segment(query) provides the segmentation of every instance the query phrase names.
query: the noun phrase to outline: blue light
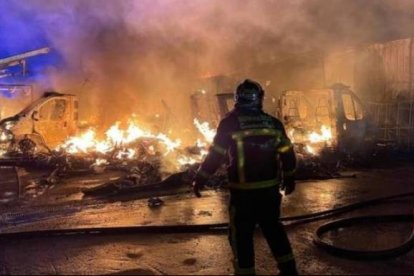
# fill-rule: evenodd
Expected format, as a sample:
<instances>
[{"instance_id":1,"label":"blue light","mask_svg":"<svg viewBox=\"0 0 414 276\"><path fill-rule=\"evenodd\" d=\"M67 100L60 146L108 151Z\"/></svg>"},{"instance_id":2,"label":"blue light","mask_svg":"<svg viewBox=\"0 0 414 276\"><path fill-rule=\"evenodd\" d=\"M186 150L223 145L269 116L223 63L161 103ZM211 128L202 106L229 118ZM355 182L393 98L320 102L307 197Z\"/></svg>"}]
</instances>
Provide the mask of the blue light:
<instances>
[{"instance_id":1,"label":"blue light","mask_svg":"<svg viewBox=\"0 0 414 276\"><path fill-rule=\"evenodd\" d=\"M40 22L36 20L36 16L33 16L33 10L25 7L29 6L31 1L0 0L0 9L2 13L0 17L0 59L45 47L51 46L51 42L49 41L44 31L46 28ZM63 65L63 60L58 51L52 50L49 54L32 57L26 60L27 75L21 76L21 66L16 66L7 68L7 72L10 76L1 78L0 83L30 83L44 78L43 74L45 69L50 66L57 67Z\"/></svg>"}]
</instances>

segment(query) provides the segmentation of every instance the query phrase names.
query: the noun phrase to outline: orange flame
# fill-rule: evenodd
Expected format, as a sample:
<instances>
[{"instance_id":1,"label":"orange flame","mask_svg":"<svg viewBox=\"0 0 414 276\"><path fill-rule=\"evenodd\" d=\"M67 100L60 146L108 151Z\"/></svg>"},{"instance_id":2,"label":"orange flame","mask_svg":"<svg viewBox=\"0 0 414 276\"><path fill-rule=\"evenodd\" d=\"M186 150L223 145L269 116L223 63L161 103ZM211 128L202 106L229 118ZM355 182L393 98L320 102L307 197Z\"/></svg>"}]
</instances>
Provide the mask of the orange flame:
<instances>
[{"instance_id":1,"label":"orange flame","mask_svg":"<svg viewBox=\"0 0 414 276\"><path fill-rule=\"evenodd\" d=\"M152 138L157 140L164 144L166 148L165 155L176 149L181 145L181 141L179 139L173 140L166 135L162 133L155 134L141 128L137 123L132 120L131 119L126 130L120 129L120 122L117 122L113 125L105 132L106 136L105 140L100 140L96 139L96 133L94 129L89 129L81 135L69 138L64 144L58 147L58 149L62 149L72 154L80 153L95 152L106 153L113 150L117 146L121 146L127 148L128 153L127 155L131 158L135 155L130 148L129 150L127 146L141 138Z\"/></svg>"},{"instance_id":2,"label":"orange flame","mask_svg":"<svg viewBox=\"0 0 414 276\"><path fill-rule=\"evenodd\" d=\"M212 143L214 138L216 134L216 130L210 128L210 127L208 122L202 122L202 123L196 118L193 120L194 124L200 133L202 134L205 141L210 144Z\"/></svg>"}]
</instances>

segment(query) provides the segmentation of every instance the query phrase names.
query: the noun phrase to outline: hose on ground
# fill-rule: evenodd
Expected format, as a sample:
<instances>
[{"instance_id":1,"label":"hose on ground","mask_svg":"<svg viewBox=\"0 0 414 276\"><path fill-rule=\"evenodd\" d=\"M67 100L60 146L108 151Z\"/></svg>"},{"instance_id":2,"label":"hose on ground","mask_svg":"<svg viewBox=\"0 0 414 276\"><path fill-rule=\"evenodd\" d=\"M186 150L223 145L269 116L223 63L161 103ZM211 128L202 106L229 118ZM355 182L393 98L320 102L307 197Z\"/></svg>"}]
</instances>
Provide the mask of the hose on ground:
<instances>
[{"instance_id":1,"label":"hose on ground","mask_svg":"<svg viewBox=\"0 0 414 276\"><path fill-rule=\"evenodd\" d=\"M362 260L372 260L385 259L398 256L406 253L414 247L414 229L406 240L401 244L395 247L381 250L360 250L344 248L339 247L325 241L324 241L322 237L324 233L342 228L351 226L360 223L365 223L370 222L374 223L391 222L413 222L413 214L402 214L400 215L370 216L366 216L352 217L350 218L337 220L323 225L318 228L314 234L313 241L315 245L333 255L344 258Z\"/></svg>"}]
</instances>

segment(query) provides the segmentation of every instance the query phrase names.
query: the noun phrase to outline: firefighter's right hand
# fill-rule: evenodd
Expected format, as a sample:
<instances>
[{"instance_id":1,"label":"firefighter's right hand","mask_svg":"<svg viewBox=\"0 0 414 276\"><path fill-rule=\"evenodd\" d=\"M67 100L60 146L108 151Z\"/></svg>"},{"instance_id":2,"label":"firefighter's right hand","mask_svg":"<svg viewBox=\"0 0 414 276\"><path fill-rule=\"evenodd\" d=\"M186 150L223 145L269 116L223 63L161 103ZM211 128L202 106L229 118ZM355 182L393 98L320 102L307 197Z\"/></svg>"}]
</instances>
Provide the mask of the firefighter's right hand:
<instances>
[{"instance_id":1,"label":"firefighter's right hand","mask_svg":"<svg viewBox=\"0 0 414 276\"><path fill-rule=\"evenodd\" d=\"M294 177L285 177L283 180L281 187L281 190L284 191L284 195L288 195L292 193L295 189L295 181Z\"/></svg>"}]
</instances>

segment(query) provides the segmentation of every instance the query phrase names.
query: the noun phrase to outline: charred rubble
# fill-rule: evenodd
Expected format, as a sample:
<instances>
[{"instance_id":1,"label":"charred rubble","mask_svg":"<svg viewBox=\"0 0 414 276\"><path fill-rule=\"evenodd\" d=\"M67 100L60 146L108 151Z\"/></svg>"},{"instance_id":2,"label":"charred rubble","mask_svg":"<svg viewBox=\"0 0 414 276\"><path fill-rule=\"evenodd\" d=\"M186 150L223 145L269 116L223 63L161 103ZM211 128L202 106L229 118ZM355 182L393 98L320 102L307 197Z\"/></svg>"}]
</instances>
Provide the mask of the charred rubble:
<instances>
[{"instance_id":1,"label":"charred rubble","mask_svg":"<svg viewBox=\"0 0 414 276\"><path fill-rule=\"evenodd\" d=\"M40 170L48 173L26 186L26 196L35 197L73 177L81 177L93 174L103 174L110 171L120 172L120 177L94 187L82 189L83 194L88 197L92 197L132 195L142 192L159 191L170 189L172 193L180 188L185 192L190 191L192 180L199 166L198 162L181 166L175 171L166 171L164 165L166 157L160 152L147 151L149 140L142 139L130 147L139 151L138 158L128 159L127 156L122 156L124 150L120 147L115 148L112 152L104 154L93 152L73 155L63 151L53 151L46 153L38 153L23 156L16 154L11 158L0 161L11 165ZM307 152L302 145L295 145L298 162L297 180L338 178L345 177L352 177L356 176L340 174L344 167L343 163L338 158L337 152L332 149L326 148L317 155L313 155ZM227 185L227 177L224 165L209 181L207 185L209 189L224 189ZM202 149L196 146L185 148L185 154L197 156ZM152 140L151 145L156 146L156 141Z\"/></svg>"}]
</instances>

